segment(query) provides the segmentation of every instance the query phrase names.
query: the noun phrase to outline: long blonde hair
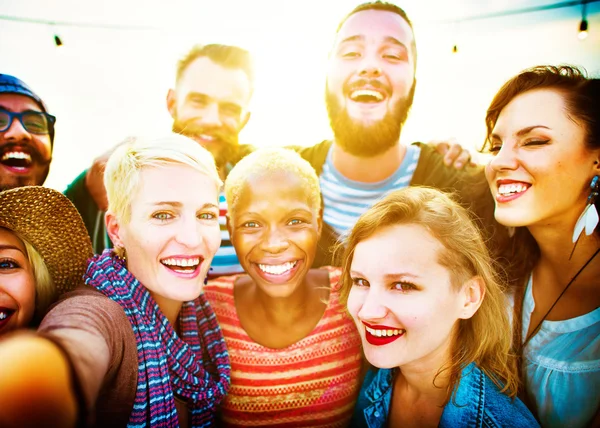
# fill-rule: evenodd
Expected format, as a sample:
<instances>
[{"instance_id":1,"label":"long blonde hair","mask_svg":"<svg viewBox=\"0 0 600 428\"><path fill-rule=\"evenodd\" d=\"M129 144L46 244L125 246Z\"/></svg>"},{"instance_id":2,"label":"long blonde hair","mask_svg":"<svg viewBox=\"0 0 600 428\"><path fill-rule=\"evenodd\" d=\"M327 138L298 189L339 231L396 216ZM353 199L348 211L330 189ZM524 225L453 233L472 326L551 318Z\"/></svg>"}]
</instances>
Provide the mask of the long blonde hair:
<instances>
[{"instance_id":1,"label":"long blonde hair","mask_svg":"<svg viewBox=\"0 0 600 428\"><path fill-rule=\"evenodd\" d=\"M439 256L439 263L447 268L451 274L452 286L457 290L468 280L474 277L481 277L485 287L485 295L480 307L470 319L459 319L451 349L451 359L438 371L437 376L446 371L449 380L446 403L460 380L461 371L473 361L507 396L516 397L519 385L515 356L511 351L511 332L508 314L508 304L504 293L506 286L495 269L487 248L480 233L468 211L442 192L434 189L422 187L410 187L391 193L374 205L360 217L343 243L345 247L342 262L343 268L340 293L342 301L346 303L352 285L350 270L356 246L382 228L399 224L414 224L423 227L443 245L444 249ZM397 245L411 245L400 241Z\"/></svg>"}]
</instances>

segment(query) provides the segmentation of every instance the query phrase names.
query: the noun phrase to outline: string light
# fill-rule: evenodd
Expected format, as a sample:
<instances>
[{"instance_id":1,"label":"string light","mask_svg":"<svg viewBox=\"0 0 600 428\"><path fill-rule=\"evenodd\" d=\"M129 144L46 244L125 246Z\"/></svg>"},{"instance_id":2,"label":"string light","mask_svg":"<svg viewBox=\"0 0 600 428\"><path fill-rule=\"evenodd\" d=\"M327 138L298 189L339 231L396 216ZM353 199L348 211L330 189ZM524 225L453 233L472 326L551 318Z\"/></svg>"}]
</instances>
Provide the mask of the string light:
<instances>
[{"instance_id":1,"label":"string light","mask_svg":"<svg viewBox=\"0 0 600 428\"><path fill-rule=\"evenodd\" d=\"M578 39L582 40L586 39L588 35L588 24L586 11L587 1L583 0L585 1L582 1L582 19L580 23L579 28Z\"/></svg>"}]
</instances>

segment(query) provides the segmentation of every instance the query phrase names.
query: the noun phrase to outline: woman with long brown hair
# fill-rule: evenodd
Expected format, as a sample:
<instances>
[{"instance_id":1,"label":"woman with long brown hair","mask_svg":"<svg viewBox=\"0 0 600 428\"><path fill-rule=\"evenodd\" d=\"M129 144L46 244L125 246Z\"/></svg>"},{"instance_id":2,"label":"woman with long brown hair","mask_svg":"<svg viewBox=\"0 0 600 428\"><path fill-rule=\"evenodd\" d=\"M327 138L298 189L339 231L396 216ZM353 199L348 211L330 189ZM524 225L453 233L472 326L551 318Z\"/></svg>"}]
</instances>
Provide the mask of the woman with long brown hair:
<instances>
[{"instance_id":1,"label":"woman with long brown hair","mask_svg":"<svg viewBox=\"0 0 600 428\"><path fill-rule=\"evenodd\" d=\"M511 250L512 265L506 267L514 286L514 333L528 404L544 426L582 427L591 424L600 407L600 279L600 245L598 223L600 177L600 80L586 78L583 72L572 66L539 66L522 72L505 83L491 102L486 118L487 131L486 148L494 155L485 172L496 202L495 217L501 224L514 228Z\"/></svg>"}]
</instances>

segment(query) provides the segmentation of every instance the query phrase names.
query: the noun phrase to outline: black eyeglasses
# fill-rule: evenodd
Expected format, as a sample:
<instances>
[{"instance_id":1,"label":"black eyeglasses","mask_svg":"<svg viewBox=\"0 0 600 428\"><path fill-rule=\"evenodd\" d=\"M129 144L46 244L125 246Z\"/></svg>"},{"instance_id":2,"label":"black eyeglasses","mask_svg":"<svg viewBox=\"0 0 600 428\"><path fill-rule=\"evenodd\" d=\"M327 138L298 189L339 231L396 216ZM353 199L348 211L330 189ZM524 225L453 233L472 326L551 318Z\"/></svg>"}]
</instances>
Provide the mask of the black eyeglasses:
<instances>
[{"instance_id":1,"label":"black eyeglasses","mask_svg":"<svg viewBox=\"0 0 600 428\"><path fill-rule=\"evenodd\" d=\"M4 132L10 128L15 118L19 120L24 129L33 134L48 134L53 128L56 118L46 112L28 111L18 113L0 109L0 132Z\"/></svg>"}]
</instances>

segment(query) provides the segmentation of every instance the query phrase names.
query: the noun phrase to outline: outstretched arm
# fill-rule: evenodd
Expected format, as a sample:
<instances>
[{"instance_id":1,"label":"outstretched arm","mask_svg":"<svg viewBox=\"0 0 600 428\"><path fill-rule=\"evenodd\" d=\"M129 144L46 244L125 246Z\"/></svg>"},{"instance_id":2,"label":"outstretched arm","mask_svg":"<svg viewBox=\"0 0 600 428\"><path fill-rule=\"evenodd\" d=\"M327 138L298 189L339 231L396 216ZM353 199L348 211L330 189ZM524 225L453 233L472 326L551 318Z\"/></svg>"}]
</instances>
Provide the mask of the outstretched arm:
<instances>
[{"instance_id":1,"label":"outstretched arm","mask_svg":"<svg viewBox=\"0 0 600 428\"><path fill-rule=\"evenodd\" d=\"M37 427L41 426L70 427L75 426L77 420L78 408L77 400L72 386L73 382L69 361L61 349L49 340L30 333L13 335L0 343L0 359L2 368L0 372L0 427Z\"/></svg>"}]
</instances>

